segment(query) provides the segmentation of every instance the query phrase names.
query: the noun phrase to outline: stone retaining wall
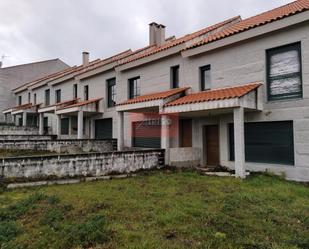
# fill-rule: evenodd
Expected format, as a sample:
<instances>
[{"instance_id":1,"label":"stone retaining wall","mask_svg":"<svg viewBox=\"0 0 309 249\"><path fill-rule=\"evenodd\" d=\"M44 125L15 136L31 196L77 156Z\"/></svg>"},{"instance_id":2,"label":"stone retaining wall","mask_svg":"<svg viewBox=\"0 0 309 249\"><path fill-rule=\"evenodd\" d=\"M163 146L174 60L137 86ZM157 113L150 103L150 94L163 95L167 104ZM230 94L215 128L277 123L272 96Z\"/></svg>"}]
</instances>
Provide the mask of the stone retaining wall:
<instances>
[{"instance_id":1,"label":"stone retaining wall","mask_svg":"<svg viewBox=\"0 0 309 249\"><path fill-rule=\"evenodd\" d=\"M26 150L33 150L50 151L60 153L70 153L93 152L107 152L116 150L117 146L117 139L97 139L68 139L66 140L20 140L8 141L10 140L2 141L0 139L0 149L10 149L17 150L15 149Z\"/></svg>"},{"instance_id":2,"label":"stone retaining wall","mask_svg":"<svg viewBox=\"0 0 309 249\"><path fill-rule=\"evenodd\" d=\"M39 133L39 131L37 127L28 127L18 126L4 125L0 125L0 134L3 135L22 135L20 134L27 135L38 135Z\"/></svg>"},{"instance_id":3,"label":"stone retaining wall","mask_svg":"<svg viewBox=\"0 0 309 249\"><path fill-rule=\"evenodd\" d=\"M153 169L163 167L164 165L164 150L145 150L141 151L110 152L106 153L94 153L71 155L57 155L14 158L5 158L0 161L0 179L8 179L12 178L34 180L38 180L50 177L62 178L75 177L83 177L90 176L97 177L112 174L121 174L135 172L141 170Z\"/></svg>"}]
</instances>

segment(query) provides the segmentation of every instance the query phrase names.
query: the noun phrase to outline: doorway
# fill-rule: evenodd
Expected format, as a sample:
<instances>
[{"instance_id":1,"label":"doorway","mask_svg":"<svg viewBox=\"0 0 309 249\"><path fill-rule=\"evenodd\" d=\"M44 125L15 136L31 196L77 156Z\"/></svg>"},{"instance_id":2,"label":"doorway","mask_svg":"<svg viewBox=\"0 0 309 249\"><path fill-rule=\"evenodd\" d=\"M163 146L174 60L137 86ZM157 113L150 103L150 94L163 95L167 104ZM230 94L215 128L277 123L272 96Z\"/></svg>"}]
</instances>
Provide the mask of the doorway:
<instances>
[{"instance_id":1,"label":"doorway","mask_svg":"<svg viewBox=\"0 0 309 249\"><path fill-rule=\"evenodd\" d=\"M219 129L218 125L207 125L209 126L205 126L205 140L204 144L206 148L205 150L206 160L206 165L213 166L217 166L220 164L219 149Z\"/></svg>"},{"instance_id":2,"label":"doorway","mask_svg":"<svg viewBox=\"0 0 309 249\"><path fill-rule=\"evenodd\" d=\"M192 147L192 120L190 119L181 119L179 123L179 127L180 135L179 133L180 141L180 147Z\"/></svg>"}]
</instances>

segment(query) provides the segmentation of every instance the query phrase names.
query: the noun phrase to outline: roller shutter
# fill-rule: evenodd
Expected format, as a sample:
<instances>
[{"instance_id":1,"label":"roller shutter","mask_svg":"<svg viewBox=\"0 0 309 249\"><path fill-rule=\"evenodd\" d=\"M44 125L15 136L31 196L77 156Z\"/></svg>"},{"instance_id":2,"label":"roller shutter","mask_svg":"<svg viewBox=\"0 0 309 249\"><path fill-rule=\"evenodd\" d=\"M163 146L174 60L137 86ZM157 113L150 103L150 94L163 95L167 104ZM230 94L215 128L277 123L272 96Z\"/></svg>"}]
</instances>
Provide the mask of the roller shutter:
<instances>
[{"instance_id":1,"label":"roller shutter","mask_svg":"<svg viewBox=\"0 0 309 249\"><path fill-rule=\"evenodd\" d=\"M161 125L157 124L145 124L145 122L133 122L132 125L132 136L133 134L132 141L133 147L152 148L160 148L161 146Z\"/></svg>"},{"instance_id":2,"label":"roller shutter","mask_svg":"<svg viewBox=\"0 0 309 249\"><path fill-rule=\"evenodd\" d=\"M112 133L113 129L113 125L112 118L108 118L110 119L103 119L95 120L95 138L98 139L112 139L113 137Z\"/></svg>"},{"instance_id":3,"label":"roller shutter","mask_svg":"<svg viewBox=\"0 0 309 249\"><path fill-rule=\"evenodd\" d=\"M275 164L294 165L294 154L293 131L293 121L279 121L277 122L267 122L245 123L245 155L246 161L250 162L271 163ZM229 124L229 129L230 153L230 158L233 162L234 158L234 131L233 124Z\"/></svg>"}]
</instances>

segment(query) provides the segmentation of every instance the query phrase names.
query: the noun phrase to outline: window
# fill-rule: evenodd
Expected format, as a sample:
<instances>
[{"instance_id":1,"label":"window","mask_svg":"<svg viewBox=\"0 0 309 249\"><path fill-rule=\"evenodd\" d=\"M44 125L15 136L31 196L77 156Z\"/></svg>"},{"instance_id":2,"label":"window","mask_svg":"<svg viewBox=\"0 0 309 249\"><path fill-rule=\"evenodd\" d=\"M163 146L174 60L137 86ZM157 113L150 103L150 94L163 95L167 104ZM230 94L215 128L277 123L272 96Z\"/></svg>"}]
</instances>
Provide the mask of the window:
<instances>
[{"instance_id":1,"label":"window","mask_svg":"<svg viewBox=\"0 0 309 249\"><path fill-rule=\"evenodd\" d=\"M129 79L129 97L130 99L134 98L138 96L140 96L140 77L136 77L136 78Z\"/></svg>"},{"instance_id":2,"label":"window","mask_svg":"<svg viewBox=\"0 0 309 249\"><path fill-rule=\"evenodd\" d=\"M171 67L170 73L171 77L171 88L178 88L179 86L179 65Z\"/></svg>"},{"instance_id":3,"label":"window","mask_svg":"<svg viewBox=\"0 0 309 249\"><path fill-rule=\"evenodd\" d=\"M210 65L205 66L201 67L200 68L200 81L201 91L210 90L211 88L211 80L210 69L211 69Z\"/></svg>"},{"instance_id":4,"label":"window","mask_svg":"<svg viewBox=\"0 0 309 249\"><path fill-rule=\"evenodd\" d=\"M112 78L112 79L107 80L107 95L108 107L114 107L116 102L116 88L115 90L116 84L116 78Z\"/></svg>"},{"instance_id":5,"label":"window","mask_svg":"<svg viewBox=\"0 0 309 249\"><path fill-rule=\"evenodd\" d=\"M33 104L36 105L37 103L37 96L35 92L33 95Z\"/></svg>"},{"instance_id":6,"label":"window","mask_svg":"<svg viewBox=\"0 0 309 249\"><path fill-rule=\"evenodd\" d=\"M301 66L301 48L300 43L296 43L289 45L285 46L268 50L267 51L267 80L268 100L276 100L298 98L302 98L302 89Z\"/></svg>"},{"instance_id":7,"label":"window","mask_svg":"<svg viewBox=\"0 0 309 249\"><path fill-rule=\"evenodd\" d=\"M293 121L277 121L275 122L259 122L245 123L245 159L249 162L268 163L288 165L294 165L294 156ZM234 159L234 127L232 123L229 126L230 160L233 161Z\"/></svg>"},{"instance_id":8,"label":"window","mask_svg":"<svg viewBox=\"0 0 309 249\"><path fill-rule=\"evenodd\" d=\"M45 92L45 106L49 106L50 104L50 89L46 89Z\"/></svg>"},{"instance_id":9,"label":"window","mask_svg":"<svg viewBox=\"0 0 309 249\"><path fill-rule=\"evenodd\" d=\"M31 93L29 91L28 96L28 103L31 103Z\"/></svg>"},{"instance_id":10,"label":"window","mask_svg":"<svg viewBox=\"0 0 309 249\"><path fill-rule=\"evenodd\" d=\"M21 105L22 103L22 96L18 96L18 105Z\"/></svg>"},{"instance_id":11,"label":"window","mask_svg":"<svg viewBox=\"0 0 309 249\"><path fill-rule=\"evenodd\" d=\"M78 95L77 84L74 84L73 87L73 98L76 99Z\"/></svg>"},{"instance_id":12,"label":"window","mask_svg":"<svg viewBox=\"0 0 309 249\"><path fill-rule=\"evenodd\" d=\"M59 89L55 91L55 99L56 103L60 103L61 101L61 89Z\"/></svg>"},{"instance_id":13,"label":"window","mask_svg":"<svg viewBox=\"0 0 309 249\"><path fill-rule=\"evenodd\" d=\"M85 86L84 87L84 99L85 101L89 100L89 86L87 85Z\"/></svg>"}]
</instances>

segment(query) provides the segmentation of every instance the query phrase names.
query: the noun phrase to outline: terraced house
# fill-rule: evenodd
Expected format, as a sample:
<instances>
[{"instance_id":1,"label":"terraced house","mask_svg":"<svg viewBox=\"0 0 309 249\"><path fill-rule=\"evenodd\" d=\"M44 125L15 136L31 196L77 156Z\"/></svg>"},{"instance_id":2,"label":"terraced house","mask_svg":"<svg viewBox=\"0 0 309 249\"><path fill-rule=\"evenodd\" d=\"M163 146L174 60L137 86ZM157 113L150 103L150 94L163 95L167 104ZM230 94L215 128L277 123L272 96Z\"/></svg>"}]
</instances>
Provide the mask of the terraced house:
<instances>
[{"instance_id":1,"label":"terraced house","mask_svg":"<svg viewBox=\"0 0 309 249\"><path fill-rule=\"evenodd\" d=\"M165 25L154 23L149 24L149 45L136 51L127 50L110 58L89 62L89 53L83 53L83 65L73 67L26 84L13 90L16 97L16 106L4 111L7 115L13 115L22 120L21 124L26 125L28 116L37 116L40 133L49 132L59 137L84 138L118 138L118 150L129 148L165 148L166 164L178 166L209 166L220 165L235 169L236 175L245 178L246 170L255 171L269 170L277 173L284 172L289 179L309 181L309 0L300 0L246 19L239 16L232 18L179 38L171 37L165 38Z\"/></svg>"}]
</instances>

